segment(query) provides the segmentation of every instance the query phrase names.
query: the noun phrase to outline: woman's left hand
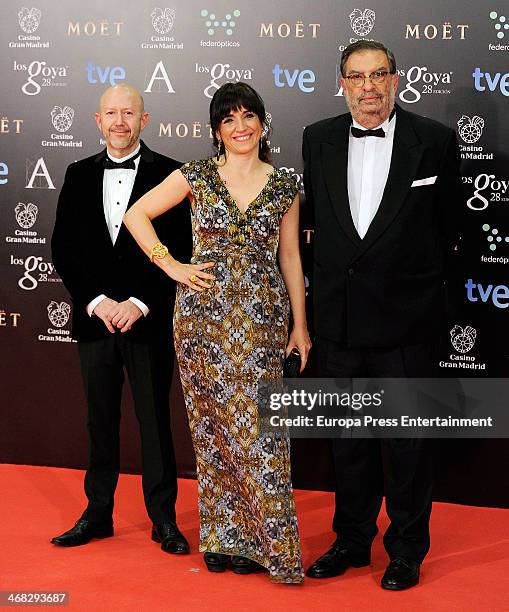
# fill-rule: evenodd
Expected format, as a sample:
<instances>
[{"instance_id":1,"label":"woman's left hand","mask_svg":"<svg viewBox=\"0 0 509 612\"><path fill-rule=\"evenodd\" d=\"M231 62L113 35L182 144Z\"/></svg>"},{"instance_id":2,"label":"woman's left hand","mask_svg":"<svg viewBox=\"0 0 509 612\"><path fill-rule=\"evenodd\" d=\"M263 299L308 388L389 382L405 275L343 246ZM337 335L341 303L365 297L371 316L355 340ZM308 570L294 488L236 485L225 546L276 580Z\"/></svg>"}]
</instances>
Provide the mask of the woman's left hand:
<instances>
[{"instance_id":1,"label":"woman's left hand","mask_svg":"<svg viewBox=\"0 0 509 612\"><path fill-rule=\"evenodd\" d=\"M292 331L286 348L285 355L288 356L293 348L295 348L299 351L301 358L301 365L300 372L302 372L306 366L308 355L312 345L308 331L306 326L295 326Z\"/></svg>"}]
</instances>

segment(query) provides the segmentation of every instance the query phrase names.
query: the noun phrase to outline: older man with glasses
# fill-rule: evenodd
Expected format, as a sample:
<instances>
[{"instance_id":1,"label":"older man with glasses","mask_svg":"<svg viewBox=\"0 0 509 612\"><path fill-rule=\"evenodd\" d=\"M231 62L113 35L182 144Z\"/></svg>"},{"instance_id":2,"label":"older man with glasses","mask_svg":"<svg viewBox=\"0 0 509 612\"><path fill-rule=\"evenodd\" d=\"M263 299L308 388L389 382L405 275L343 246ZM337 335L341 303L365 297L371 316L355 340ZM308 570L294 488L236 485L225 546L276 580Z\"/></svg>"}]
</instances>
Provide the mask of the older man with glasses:
<instances>
[{"instance_id":1,"label":"older man with glasses","mask_svg":"<svg viewBox=\"0 0 509 612\"><path fill-rule=\"evenodd\" d=\"M349 113L320 121L305 129L303 147L306 202L314 217L314 310L315 348L320 376L337 378L362 377L433 377L437 342L443 311L445 280L444 261L458 239L456 233L458 210L462 203L459 151L454 131L438 122L410 113L394 104L398 79L394 55L381 42L361 40L346 47L341 60L341 81ZM432 456L426 440L410 439L336 439L332 443L336 477L336 504L333 528L338 537L332 547L309 568L307 575L316 579L341 575L349 568L369 565L371 545L377 531L376 522L384 494L390 522L383 539L390 561L382 580L383 589L401 590L418 584L420 566L429 548L429 521L432 503Z\"/></svg>"}]
</instances>

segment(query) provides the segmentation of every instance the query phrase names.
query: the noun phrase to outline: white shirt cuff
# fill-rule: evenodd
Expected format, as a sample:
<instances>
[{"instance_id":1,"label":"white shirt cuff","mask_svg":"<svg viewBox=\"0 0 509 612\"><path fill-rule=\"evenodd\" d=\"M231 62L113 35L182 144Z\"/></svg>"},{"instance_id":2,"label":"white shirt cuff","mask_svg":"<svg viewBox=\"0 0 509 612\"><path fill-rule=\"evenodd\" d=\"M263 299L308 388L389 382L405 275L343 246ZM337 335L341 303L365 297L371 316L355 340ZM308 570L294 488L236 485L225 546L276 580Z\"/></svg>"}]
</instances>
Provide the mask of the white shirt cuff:
<instances>
[{"instance_id":1,"label":"white shirt cuff","mask_svg":"<svg viewBox=\"0 0 509 612\"><path fill-rule=\"evenodd\" d=\"M145 317L149 314L149 309L143 302L138 299L133 297L129 297L129 301L130 301L136 305L142 312Z\"/></svg>"},{"instance_id":2,"label":"white shirt cuff","mask_svg":"<svg viewBox=\"0 0 509 612\"><path fill-rule=\"evenodd\" d=\"M91 317L96 306L108 296L105 296L107 295L101 294L89 303L86 308L87 314Z\"/></svg>"}]
</instances>

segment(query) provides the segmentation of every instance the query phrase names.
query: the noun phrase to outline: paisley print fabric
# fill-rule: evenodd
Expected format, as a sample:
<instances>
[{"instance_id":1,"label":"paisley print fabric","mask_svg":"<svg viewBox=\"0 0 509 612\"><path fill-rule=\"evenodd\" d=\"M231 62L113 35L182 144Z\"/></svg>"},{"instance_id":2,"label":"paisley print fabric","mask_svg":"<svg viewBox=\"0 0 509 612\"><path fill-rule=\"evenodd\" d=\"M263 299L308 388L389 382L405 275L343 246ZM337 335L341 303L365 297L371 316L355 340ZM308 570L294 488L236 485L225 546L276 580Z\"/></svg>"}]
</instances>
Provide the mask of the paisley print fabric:
<instances>
[{"instance_id":1,"label":"paisley print fabric","mask_svg":"<svg viewBox=\"0 0 509 612\"><path fill-rule=\"evenodd\" d=\"M281 218L291 205L297 191L295 182L284 172L274 168L261 192L242 214L226 188L212 159L188 162L180 168L192 188L195 199L193 222L193 263L216 262L211 271L216 278L211 289L195 292L183 284L178 287L174 321L175 345L197 463L200 522L200 551L244 556L267 568L273 580L279 582L302 582L303 574L295 508L291 486L289 442L286 438L268 438L258 435L257 384L260 379L281 378L288 327L289 303L285 286L279 271L276 258Z\"/></svg>"}]
</instances>

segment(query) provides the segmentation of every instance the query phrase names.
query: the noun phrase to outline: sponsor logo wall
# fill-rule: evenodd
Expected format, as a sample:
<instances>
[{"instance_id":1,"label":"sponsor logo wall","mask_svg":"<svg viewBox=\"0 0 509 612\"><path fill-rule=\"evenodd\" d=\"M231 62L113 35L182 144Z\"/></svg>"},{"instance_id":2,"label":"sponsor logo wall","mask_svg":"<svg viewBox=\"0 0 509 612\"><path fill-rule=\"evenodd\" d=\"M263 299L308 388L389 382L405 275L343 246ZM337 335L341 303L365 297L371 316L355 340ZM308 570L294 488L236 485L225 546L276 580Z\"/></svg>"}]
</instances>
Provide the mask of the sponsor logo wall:
<instances>
[{"instance_id":1,"label":"sponsor logo wall","mask_svg":"<svg viewBox=\"0 0 509 612\"><path fill-rule=\"evenodd\" d=\"M507 267L509 259L509 123L505 120L509 85L509 11L502 1L482 5L455 0L445 3L434 0L424 8L401 0L344 1L328 0L282 2L209 0L199 3L180 0L144 1L122 7L85 3L75 0L57 4L51 0L10 1L3 6L0 30L2 101L0 112L0 262L2 277L0 288L0 335L6 330L14 336L24 319L32 320L33 332L14 347L15 351L48 350L47 338L69 338L70 300L51 263L50 240L59 190L68 164L98 151L104 144L92 118L101 92L108 86L127 81L141 89L151 118L143 136L150 147L183 161L213 154L207 107L215 91L226 81L247 81L262 94L271 118L270 144L275 165L289 169L302 187L301 134L306 124L346 111L339 75L340 53L351 41L377 38L389 44L396 56L400 78L397 102L401 107L445 123L456 131L461 152L465 200L456 220L465 232L455 262L459 272L450 280L460 298L459 309L444 328L441 363L476 363L473 374L495 375L499 362L497 347L509 346ZM309 271L313 232L307 224L304 204L302 240L305 267ZM41 367L66 368L68 346L54 346L52 363ZM475 354L475 361L450 357Z\"/></svg>"}]
</instances>

